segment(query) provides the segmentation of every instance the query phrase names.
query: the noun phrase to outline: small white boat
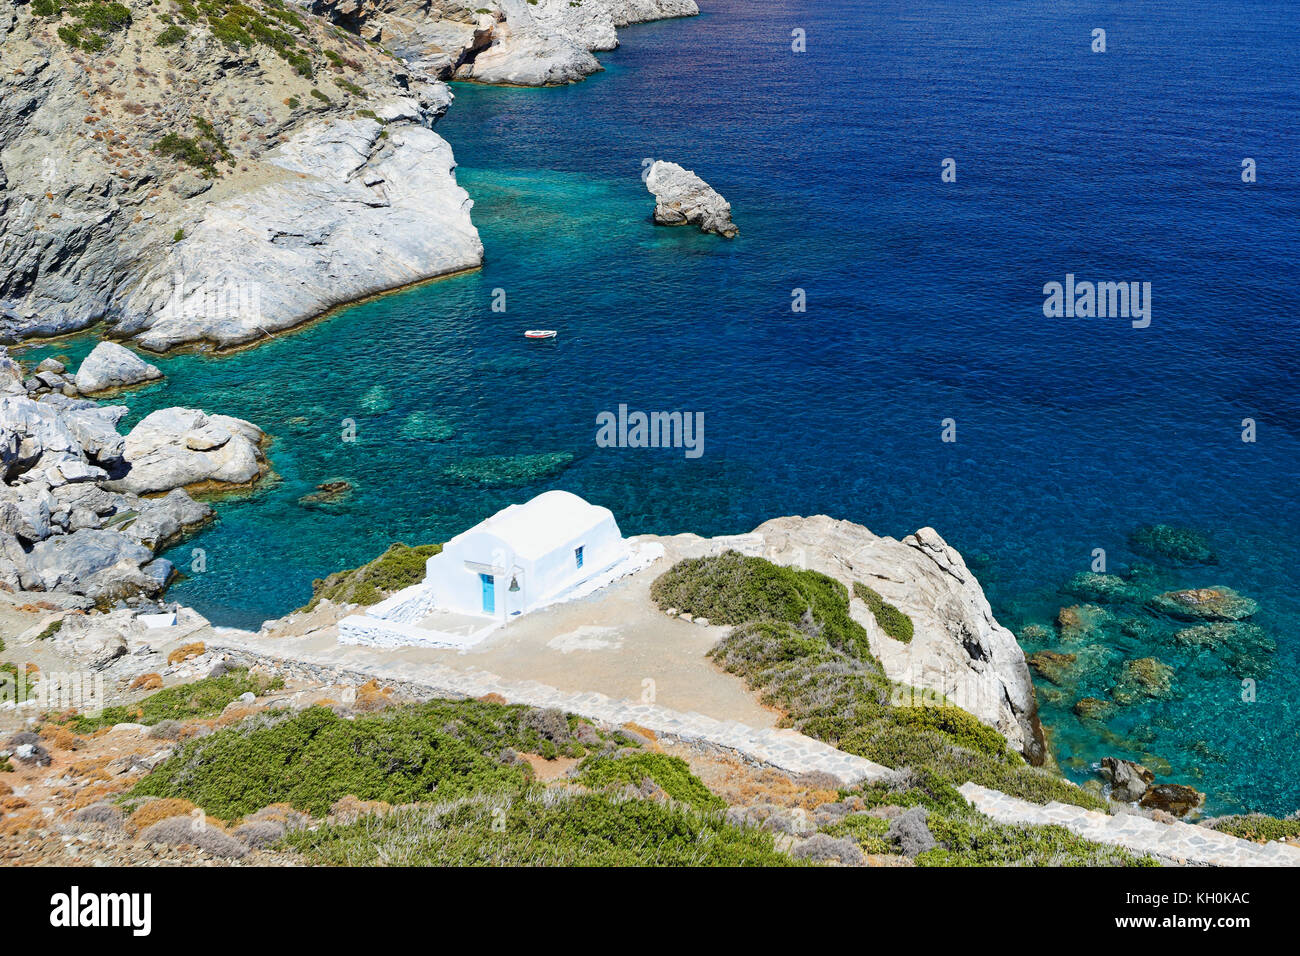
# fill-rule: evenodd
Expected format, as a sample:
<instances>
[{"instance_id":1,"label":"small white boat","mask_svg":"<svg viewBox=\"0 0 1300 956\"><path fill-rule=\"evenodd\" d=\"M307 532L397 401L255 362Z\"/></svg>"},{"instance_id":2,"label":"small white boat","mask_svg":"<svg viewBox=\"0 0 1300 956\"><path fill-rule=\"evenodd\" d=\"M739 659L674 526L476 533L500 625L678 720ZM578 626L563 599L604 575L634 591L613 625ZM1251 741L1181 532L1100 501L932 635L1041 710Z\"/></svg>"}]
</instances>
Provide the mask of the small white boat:
<instances>
[{"instance_id":1,"label":"small white boat","mask_svg":"<svg viewBox=\"0 0 1300 956\"><path fill-rule=\"evenodd\" d=\"M556 330L526 330L524 334L526 338L533 339L554 339L558 334Z\"/></svg>"}]
</instances>

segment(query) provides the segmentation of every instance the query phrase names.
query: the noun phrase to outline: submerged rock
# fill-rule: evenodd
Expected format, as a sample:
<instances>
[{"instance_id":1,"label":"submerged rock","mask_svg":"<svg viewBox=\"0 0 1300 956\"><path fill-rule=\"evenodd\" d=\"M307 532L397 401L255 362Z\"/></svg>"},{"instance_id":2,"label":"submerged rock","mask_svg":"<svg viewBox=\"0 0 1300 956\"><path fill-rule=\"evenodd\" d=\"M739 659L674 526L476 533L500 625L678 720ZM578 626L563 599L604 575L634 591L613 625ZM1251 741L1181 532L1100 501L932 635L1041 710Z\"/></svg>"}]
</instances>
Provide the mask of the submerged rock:
<instances>
[{"instance_id":1,"label":"submerged rock","mask_svg":"<svg viewBox=\"0 0 1300 956\"><path fill-rule=\"evenodd\" d=\"M1227 621L1239 621L1253 616L1258 610L1257 602L1236 592L1230 588L1220 586L1167 592L1149 599L1148 606L1160 613L1184 620Z\"/></svg>"},{"instance_id":2,"label":"submerged rock","mask_svg":"<svg viewBox=\"0 0 1300 956\"><path fill-rule=\"evenodd\" d=\"M697 225L702 231L733 239L738 233L738 227L731 221L731 206L725 199L696 174L674 163L658 160L650 167L645 179L647 189L655 196L656 202L653 218L657 224L674 226L692 224Z\"/></svg>"},{"instance_id":3,"label":"submerged rock","mask_svg":"<svg viewBox=\"0 0 1300 956\"><path fill-rule=\"evenodd\" d=\"M1094 697L1085 697L1076 702L1073 709L1075 714L1082 719L1087 720L1103 721L1109 719L1116 711L1116 706L1114 702Z\"/></svg>"},{"instance_id":4,"label":"submerged rock","mask_svg":"<svg viewBox=\"0 0 1300 956\"><path fill-rule=\"evenodd\" d=\"M413 411L404 421L399 430L399 435L405 439L434 441L445 441L454 436L455 430L452 425L423 411Z\"/></svg>"},{"instance_id":5,"label":"submerged rock","mask_svg":"<svg viewBox=\"0 0 1300 956\"><path fill-rule=\"evenodd\" d=\"M336 502L348 496L354 488L347 480L334 480L316 485L317 491L301 496L298 500L299 504L307 506L331 503Z\"/></svg>"},{"instance_id":6,"label":"submerged rock","mask_svg":"<svg viewBox=\"0 0 1300 956\"><path fill-rule=\"evenodd\" d=\"M1089 572L1082 572L1073 576L1062 589L1063 593L1091 602L1110 603L1128 603L1141 601L1141 590L1118 575Z\"/></svg>"},{"instance_id":7,"label":"submerged rock","mask_svg":"<svg viewBox=\"0 0 1300 956\"><path fill-rule=\"evenodd\" d=\"M1066 683L1073 665L1077 659L1076 655L1043 650L1030 655L1027 660L1032 668L1052 683L1059 685Z\"/></svg>"},{"instance_id":8,"label":"submerged rock","mask_svg":"<svg viewBox=\"0 0 1300 956\"><path fill-rule=\"evenodd\" d=\"M1138 528L1128 537L1129 548L1135 553L1170 565L1181 566L1215 564L1218 560L1205 535L1193 529L1175 525L1157 524Z\"/></svg>"},{"instance_id":9,"label":"submerged rock","mask_svg":"<svg viewBox=\"0 0 1300 956\"><path fill-rule=\"evenodd\" d=\"M1086 604L1072 606L1060 609L1056 622L1061 640L1067 642L1077 642L1095 637L1105 624L1112 619L1111 613L1095 605Z\"/></svg>"},{"instance_id":10,"label":"submerged rock","mask_svg":"<svg viewBox=\"0 0 1300 956\"><path fill-rule=\"evenodd\" d=\"M1152 657L1147 657L1125 662L1118 682L1110 691L1111 696L1120 704L1131 704L1143 697L1154 698L1164 698L1170 696L1172 692L1173 668Z\"/></svg>"},{"instance_id":11,"label":"submerged rock","mask_svg":"<svg viewBox=\"0 0 1300 956\"><path fill-rule=\"evenodd\" d=\"M76 389L83 395L129 387L162 378L162 372L129 350L114 342L100 341L78 368L75 378Z\"/></svg>"},{"instance_id":12,"label":"submerged rock","mask_svg":"<svg viewBox=\"0 0 1300 956\"><path fill-rule=\"evenodd\" d=\"M470 458L444 468L442 474L445 479L450 482L488 487L513 487L522 486L560 474L573 462L574 456L566 451L557 453L511 456L494 456Z\"/></svg>"}]
</instances>

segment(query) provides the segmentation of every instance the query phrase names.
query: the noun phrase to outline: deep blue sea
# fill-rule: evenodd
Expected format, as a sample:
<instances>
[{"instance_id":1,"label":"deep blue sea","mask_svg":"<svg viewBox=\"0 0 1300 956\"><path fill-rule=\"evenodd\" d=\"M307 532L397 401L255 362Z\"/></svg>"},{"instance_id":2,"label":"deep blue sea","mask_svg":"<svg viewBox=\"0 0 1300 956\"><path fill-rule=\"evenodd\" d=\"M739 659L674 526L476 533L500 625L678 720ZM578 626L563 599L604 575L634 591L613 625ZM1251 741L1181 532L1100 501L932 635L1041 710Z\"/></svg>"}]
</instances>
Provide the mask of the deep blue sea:
<instances>
[{"instance_id":1,"label":"deep blue sea","mask_svg":"<svg viewBox=\"0 0 1300 956\"><path fill-rule=\"evenodd\" d=\"M186 404L249 418L272 433L276 484L221 505L219 522L171 554L183 570L201 547L208 565L171 591L220 623L254 626L305 602L314 578L363 562L394 541L442 541L505 505L560 486L614 509L625 532L740 533L775 515L829 513L897 537L930 524L967 555L1008 627L1053 626L1064 582L1104 547L1112 571L1133 563L1125 538L1142 523L1171 522L1203 531L1218 554L1217 566L1160 571L1160 587L1230 585L1260 601L1256 622L1277 646L1256 672L1256 701L1242 702L1242 671L1169 644L1170 624L1121 608L1089 640L1099 667L1074 688L1040 684L1043 715L1062 767L1081 781L1106 753L1146 759L1165 777L1210 792L1210 810L1250 808L1287 813L1300 807L1300 565L1298 339L1300 20L1293 5L1271 2L1032 3L701 0L702 17L629 28L601 74L571 88L532 90L456 86L457 101L437 130L452 143L487 252L483 270L368 302L250 351L220 358L186 355L159 359L167 383L127 397L135 417L161 405ZM641 171L646 157L670 159L695 170L729 199L742 233L735 241L653 226ZM705 413L705 455L692 461L680 451L596 448L595 416L618 407ZM1081 279L1151 282L1152 324L1140 330L1123 318L1044 318L1043 286L1070 273ZM1173 697L1125 706L1102 730L1072 716L1079 695L1104 696L1124 658L1151 655L1175 667ZM356 489L341 503L311 507L298 502L320 482L342 478ZM558 328L554 343L526 343L522 329ZM1092 53L1092 29L1106 29L1107 52ZM957 182L941 182L941 162L956 159ZM340 441L343 418L357 422L357 441ZM792 289L805 290L807 312L791 311ZM1258 181L1242 183L1245 157L1257 162ZM793 29L806 31L807 52L791 51ZM940 441L946 418L956 420L956 443ZM1257 422L1257 441L1242 442L1244 418ZM505 290L506 313L491 311L495 289ZM79 357L88 341L49 348ZM542 455L505 464L473 458Z\"/></svg>"}]
</instances>

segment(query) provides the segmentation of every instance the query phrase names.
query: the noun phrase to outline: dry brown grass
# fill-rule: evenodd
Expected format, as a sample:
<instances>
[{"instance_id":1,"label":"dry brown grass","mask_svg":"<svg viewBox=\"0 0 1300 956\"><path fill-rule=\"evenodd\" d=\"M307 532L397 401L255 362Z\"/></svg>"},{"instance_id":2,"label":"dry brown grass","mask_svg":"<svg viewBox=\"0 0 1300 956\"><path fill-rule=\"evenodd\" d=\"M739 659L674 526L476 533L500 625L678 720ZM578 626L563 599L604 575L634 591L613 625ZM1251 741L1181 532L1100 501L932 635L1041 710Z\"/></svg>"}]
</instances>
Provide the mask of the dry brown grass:
<instances>
[{"instance_id":1,"label":"dry brown grass","mask_svg":"<svg viewBox=\"0 0 1300 956\"><path fill-rule=\"evenodd\" d=\"M127 822L128 828L132 833L136 833L161 820L177 816L191 816L198 808L190 801L177 798L162 798L145 802L132 813Z\"/></svg>"},{"instance_id":2,"label":"dry brown grass","mask_svg":"<svg viewBox=\"0 0 1300 956\"><path fill-rule=\"evenodd\" d=\"M45 817L38 809L27 809L14 814L5 816L0 822L0 836L17 836L29 830L46 828L47 824Z\"/></svg>"},{"instance_id":3,"label":"dry brown grass","mask_svg":"<svg viewBox=\"0 0 1300 956\"><path fill-rule=\"evenodd\" d=\"M505 705L509 702L501 695L494 692L490 692L477 698L478 701L482 702Z\"/></svg>"},{"instance_id":4,"label":"dry brown grass","mask_svg":"<svg viewBox=\"0 0 1300 956\"><path fill-rule=\"evenodd\" d=\"M204 654L206 651L206 646L204 642L196 642L184 645L172 651L168 656L167 660L169 664L174 664L182 662L190 658Z\"/></svg>"},{"instance_id":5,"label":"dry brown grass","mask_svg":"<svg viewBox=\"0 0 1300 956\"><path fill-rule=\"evenodd\" d=\"M0 796L6 796L13 793L12 787L7 783L0 779Z\"/></svg>"},{"instance_id":6,"label":"dry brown grass","mask_svg":"<svg viewBox=\"0 0 1300 956\"><path fill-rule=\"evenodd\" d=\"M389 706L392 702L393 689L389 687L380 688L375 678L357 688L355 706L357 710L368 711L380 710Z\"/></svg>"},{"instance_id":7,"label":"dry brown grass","mask_svg":"<svg viewBox=\"0 0 1300 956\"><path fill-rule=\"evenodd\" d=\"M163 682L161 676L156 673L146 673L140 675L134 679L130 685L130 690L156 690L163 688Z\"/></svg>"},{"instance_id":8,"label":"dry brown grass","mask_svg":"<svg viewBox=\"0 0 1300 956\"><path fill-rule=\"evenodd\" d=\"M352 795L347 795L337 801L331 806L329 817L331 822L344 824L353 822L365 816L375 815L382 816L394 809L392 805L383 801L364 801Z\"/></svg>"},{"instance_id":9,"label":"dry brown grass","mask_svg":"<svg viewBox=\"0 0 1300 956\"><path fill-rule=\"evenodd\" d=\"M246 718L262 711L265 708L255 705L233 705L227 707L216 720L216 727L226 727L238 723Z\"/></svg>"},{"instance_id":10,"label":"dry brown grass","mask_svg":"<svg viewBox=\"0 0 1300 956\"><path fill-rule=\"evenodd\" d=\"M75 811L99 802L128 788L134 782L130 777L122 776L99 783L90 784L84 787L69 799L65 807L66 811Z\"/></svg>"},{"instance_id":11,"label":"dry brown grass","mask_svg":"<svg viewBox=\"0 0 1300 956\"><path fill-rule=\"evenodd\" d=\"M39 730L40 736L53 748L70 751L77 749L80 739L70 729L55 723L46 723Z\"/></svg>"},{"instance_id":12,"label":"dry brown grass","mask_svg":"<svg viewBox=\"0 0 1300 956\"><path fill-rule=\"evenodd\" d=\"M30 806L29 802L23 798L14 795L11 795L0 798L0 811L10 812L26 808Z\"/></svg>"}]
</instances>

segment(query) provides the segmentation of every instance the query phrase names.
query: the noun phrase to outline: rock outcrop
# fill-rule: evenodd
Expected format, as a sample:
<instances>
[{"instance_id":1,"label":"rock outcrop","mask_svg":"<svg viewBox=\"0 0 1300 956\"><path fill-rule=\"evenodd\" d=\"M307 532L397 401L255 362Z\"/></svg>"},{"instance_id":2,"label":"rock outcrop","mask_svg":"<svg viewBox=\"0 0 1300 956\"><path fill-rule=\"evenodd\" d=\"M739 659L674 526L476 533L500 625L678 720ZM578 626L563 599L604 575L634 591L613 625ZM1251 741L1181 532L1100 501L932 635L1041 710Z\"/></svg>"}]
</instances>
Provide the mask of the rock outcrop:
<instances>
[{"instance_id":1,"label":"rock outcrop","mask_svg":"<svg viewBox=\"0 0 1300 956\"><path fill-rule=\"evenodd\" d=\"M693 224L703 231L734 239L740 230L732 221L730 204L695 173L674 163L658 160L651 165L645 177L646 187L656 200L653 218L657 224L674 226Z\"/></svg>"},{"instance_id":2,"label":"rock outcrop","mask_svg":"<svg viewBox=\"0 0 1300 956\"><path fill-rule=\"evenodd\" d=\"M811 517L783 517L763 523L751 534L700 542L716 550L729 547L779 563L812 569L840 580L852 591L853 582L863 582L913 620L913 639L905 644L886 635L862 599L852 599L851 614L867 631L872 649L890 679L931 695L941 695L1002 733L1010 744L1034 764L1042 764L1048 756L1025 655L1011 632L997 622L979 584L960 555L932 529L926 527L900 541L876 535L861 525L820 515Z\"/></svg>"},{"instance_id":3,"label":"rock outcrop","mask_svg":"<svg viewBox=\"0 0 1300 956\"><path fill-rule=\"evenodd\" d=\"M124 439L123 450L127 471L107 486L115 490L143 494L163 492L189 487L218 485L235 486L246 485L259 478L267 466L260 446L266 437L257 426L243 420L186 408L168 408L151 413L139 422Z\"/></svg>"},{"instance_id":4,"label":"rock outcrop","mask_svg":"<svg viewBox=\"0 0 1300 956\"><path fill-rule=\"evenodd\" d=\"M147 416L125 438L116 429L127 409L51 393L32 398L26 391L23 369L0 349L0 586L11 591L57 592L77 603L108 603L137 595L157 596L173 574L170 562L154 556L212 517L212 508L191 498L184 487L219 488L249 484L266 471L262 432L249 422L189 409L165 409ZM162 497L141 496L166 491Z\"/></svg>"},{"instance_id":5,"label":"rock outcrop","mask_svg":"<svg viewBox=\"0 0 1300 956\"><path fill-rule=\"evenodd\" d=\"M84 395L116 390L163 378L161 371L129 350L114 342L100 341L78 368L74 380L77 391Z\"/></svg>"},{"instance_id":6,"label":"rock outcrop","mask_svg":"<svg viewBox=\"0 0 1300 956\"><path fill-rule=\"evenodd\" d=\"M309 14L250 0L240 27L221 22L219 7L199 9L195 20L163 20L164 8L137 0L113 24L84 23L78 8L0 2L0 237L0 342L75 331L102 320L151 350L206 342L222 348L257 341L357 297L479 265L482 253L466 193L456 185L451 148L429 128L452 100L445 84Z\"/></svg>"},{"instance_id":7,"label":"rock outcrop","mask_svg":"<svg viewBox=\"0 0 1300 956\"><path fill-rule=\"evenodd\" d=\"M698 15L695 0L492 0L472 7L448 0L314 0L311 9L367 39L380 40L412 66L440 78L504 85L549 86L575 82L603 69L593 53L617 48L619 27L655 20Z\"/></svg>"}]
</instances>

